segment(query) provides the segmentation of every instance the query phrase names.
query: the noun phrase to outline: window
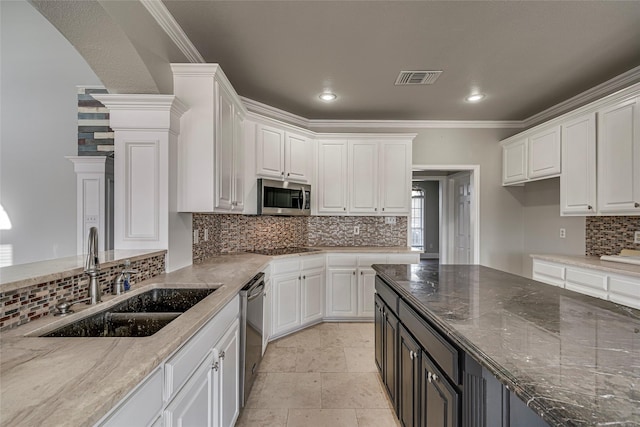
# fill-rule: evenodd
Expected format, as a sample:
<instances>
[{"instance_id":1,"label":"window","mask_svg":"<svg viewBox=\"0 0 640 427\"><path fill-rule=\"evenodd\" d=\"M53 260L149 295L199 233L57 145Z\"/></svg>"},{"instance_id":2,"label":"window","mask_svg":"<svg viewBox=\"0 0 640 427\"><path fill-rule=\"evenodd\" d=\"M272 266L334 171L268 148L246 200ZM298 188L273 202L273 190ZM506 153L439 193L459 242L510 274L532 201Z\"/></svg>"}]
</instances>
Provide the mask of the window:
<instances>
[{"instance_id":1,"label":"window","mask_svg":"<svg viewBox=\"0 0 640 427\"><path fill-rule=\"evenodd\" d=\"M424 251L424 212L425 194L423 189L419 188L413 188L412 191L411 216L411 247L419 250Z\"/></svg>"}]
</instances>

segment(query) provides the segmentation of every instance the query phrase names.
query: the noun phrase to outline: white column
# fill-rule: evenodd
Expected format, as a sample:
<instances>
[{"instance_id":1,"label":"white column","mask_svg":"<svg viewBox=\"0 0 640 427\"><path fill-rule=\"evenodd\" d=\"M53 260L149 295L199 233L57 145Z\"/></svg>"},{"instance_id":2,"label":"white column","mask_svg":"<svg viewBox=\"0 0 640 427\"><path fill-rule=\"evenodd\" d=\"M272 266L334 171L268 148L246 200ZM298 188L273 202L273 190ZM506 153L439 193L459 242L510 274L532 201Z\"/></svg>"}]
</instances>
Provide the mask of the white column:
<instances>
[{"instance_id":1,"label":"white column","mask_svg":"<svg viewBox=\"0 0 640 427\"><path fill-rule=\"evenodd\" d=\"M109 219L107 201L107 178L109 167L113 168L113 164L109 162L107 156L66 156L73 164L77 179L77 254L81 255L86 253L87 236L90 228L94 226L98 228L99 236L100 250L109 250L108 239L108 227Z\"/></svg>"},{"instance_id":2,"label":"white column","mask_svg":"<svg viewBox=\"0 0 640 427\"><path fill-rule=\"evenodd\" d=\"M115 249L167 249L167 272L192 264L191 227L191 213L177 213L177 150L180 128L180 118L188 109L175 95L97 94L93 96L110 109L110 127L114 130L115 154L114 174L115 178L115 237Z\"/></svg>"}]
</instances>

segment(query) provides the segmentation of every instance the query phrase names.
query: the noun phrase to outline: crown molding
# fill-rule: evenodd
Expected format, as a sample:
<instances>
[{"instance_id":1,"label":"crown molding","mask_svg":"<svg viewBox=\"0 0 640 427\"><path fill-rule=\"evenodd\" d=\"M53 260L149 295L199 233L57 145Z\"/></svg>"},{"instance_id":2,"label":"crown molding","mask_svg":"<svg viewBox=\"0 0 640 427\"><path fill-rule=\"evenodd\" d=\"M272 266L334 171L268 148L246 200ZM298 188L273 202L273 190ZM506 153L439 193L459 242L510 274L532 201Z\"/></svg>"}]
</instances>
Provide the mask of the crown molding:
<instances>
[{"instance_id":1,"label":"crown molding","mask_svg":"<svg viewBox=\"0 0 640 427\"><path fill-rule=\"evenodd\" d=\"M189 61L193 63L206 63L204 59L172 15L164 5L161 0L139 0L142 5L146 8L151 15Z\"/></svg>"},{"instance_id":2,"label":"crown molding","mask_svg":"<svg viewBox=\"0 0 640 427\"><path fill-rule=\"evenodd\" d=\"M605 82L587 90L577 95L538 113L531 116L523 120L524 127L528 128L562 114L566 113L583 105L599 99L640 81L640 65Z\"/></svg>"},{"instance_id":3,"label":"crown molding","mask_svg":"<svg viewBox=\"0 0 640 427\"><path fill-rule=\"evenodd\" d=\"M523 127L523 121L493 121L435 120L329 120L311 119L309 125L310 129L333 128L331 129L349 128L408 129L447 128L512 128L519 129Z\"/></svg>"},{"instance_id":4,"label":"crown molding","mask_svg":"<svg viewBox=\"0 0 640 427\"><path fill-rule=\"evenodd\" d=\"M309 129L310 120L294 114L271 106L245 97L239 96L247 111L259 115L264 116L287 123Z\"/></svg>"},{"instance_id":5,"label":"crown molding","mask_svg":"<svg viewBox=\"0 0 640 427\"><path fill-rule=\"evenodd\" d=\"M132 110L163 111L172 110L182 115L189 108L174 95L138 94L92 94L93 97L101 102L111 110Z\"/></svg>"}]
</instances>

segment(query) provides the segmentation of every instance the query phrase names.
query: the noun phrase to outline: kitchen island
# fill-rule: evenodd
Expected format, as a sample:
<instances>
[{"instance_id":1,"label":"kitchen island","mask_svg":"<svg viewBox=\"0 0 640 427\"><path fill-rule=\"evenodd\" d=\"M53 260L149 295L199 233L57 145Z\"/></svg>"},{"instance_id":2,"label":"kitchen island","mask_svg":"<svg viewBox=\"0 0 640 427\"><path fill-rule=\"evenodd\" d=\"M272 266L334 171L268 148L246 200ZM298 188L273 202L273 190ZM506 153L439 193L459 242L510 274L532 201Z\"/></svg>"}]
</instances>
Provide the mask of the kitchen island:
<instances>
[{"instance_id":1,"label":"kitchen island","mask_svg":"<svg viewBox=\"0 0 640 427\"><path fill-rule=\"evenodd\" d=\"M550 426L582 426L605 425L640 426L640 311L482 266L452 265L373 265L380 279L383 294L386 286L398 297L399 325L403 328L403 312L416 314L431 331L437 331L445 344L433 354L446 362L429 370L428 383L438 368L447 373L446 363L453 359L450 368L454 393L462 394L455 417L465 419L472 409L482 417L500 417L488 404L496 401L490 393L496 378L502 388L502 399L496 399L504 404L504 393L517 397ZM479 379L483 382L477 390L484 394L485 408L476 408L464 398L475 390L469 382ZM404 397L402 383L407 377L398 369L398 402ZM481 366L483 374L467 375L474 364ZM401 347L395 356L398 366L402 364L403 355ZM464 425L485 425L467 418ZM428 347L422 357L431 359ZM407 405L400 404L399 416ZM451 351L458 359L449 357L447 351ZM412 361L418 352L411 350Z\"/></svg>"}]
</instances>

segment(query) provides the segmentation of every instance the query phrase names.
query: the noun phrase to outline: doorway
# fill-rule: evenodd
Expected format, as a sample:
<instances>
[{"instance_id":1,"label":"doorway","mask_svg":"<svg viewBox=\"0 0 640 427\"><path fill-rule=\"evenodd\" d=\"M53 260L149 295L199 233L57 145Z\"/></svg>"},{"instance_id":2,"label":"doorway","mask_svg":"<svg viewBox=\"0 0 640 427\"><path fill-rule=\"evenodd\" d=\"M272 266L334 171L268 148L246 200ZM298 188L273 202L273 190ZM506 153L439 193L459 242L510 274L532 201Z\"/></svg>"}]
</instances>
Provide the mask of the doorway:
<instances>
[{"instance_id":1,"label":"doorway","mask_svg":"<svg viewBox=\"0 0 640 427\"><path fill-rule=\"evenodd\" d=\"M412 177L412 215L408 225L409 245L421 251L421 259L438 259L440 264L479 264L479 196L476 190L479 186L479 165L414 165Z\"/></svg>"}]
</instances>

